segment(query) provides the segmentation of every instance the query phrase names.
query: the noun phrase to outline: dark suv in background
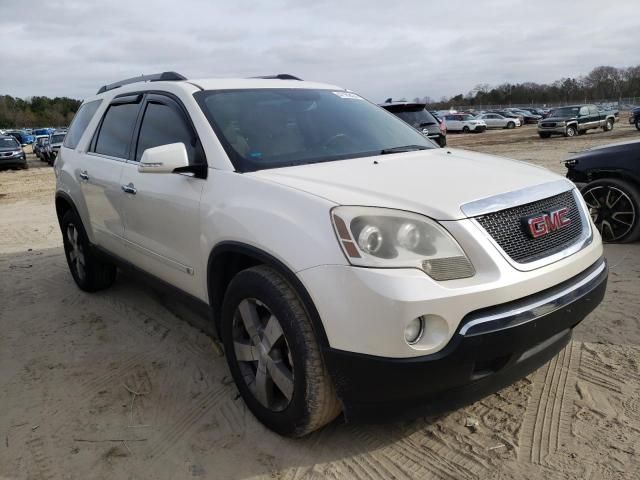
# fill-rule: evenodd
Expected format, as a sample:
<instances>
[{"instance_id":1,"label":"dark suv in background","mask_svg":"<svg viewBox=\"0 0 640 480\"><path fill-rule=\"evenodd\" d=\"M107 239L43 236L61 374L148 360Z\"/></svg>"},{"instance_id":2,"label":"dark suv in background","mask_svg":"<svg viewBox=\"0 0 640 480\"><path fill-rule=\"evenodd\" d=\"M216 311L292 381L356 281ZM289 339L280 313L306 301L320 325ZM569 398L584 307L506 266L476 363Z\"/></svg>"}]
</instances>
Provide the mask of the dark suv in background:
<instances>
[{"instance_id":1,"label":"dark suv in background","mask_svg":"<svg viewBox=\"0 0 640 480\"><path fill-rule=\"evenodd\" d=\"M444 121L436 117L427 110L425 104L421 103L399 102L390 102L379 105L398 117L421 132L442 147L446 147L446 127Z\"/></svg>"},{"instance_id":2,"label":"dark suv in background","mask_svg":"<svg viewBox=\"0 0 640 480\"><path fill-rule=\"evenodd\" d=\"M12 135L0 135L0 168L10 167L17 168L15 167L26 169L27 165L26 156L18 140Z\"/></svg>"},{"instance_id":3,"label":"dark suv in background","mask_svg":"<svg viewBox=\"0 0 640 480\"><path fill-rule=\"evenodd\" d=\"M639 131L640 129L640 107L635 107L637 108L632 109L629 119L629 123L634 124Z\"/></svg>"}]
</instances>

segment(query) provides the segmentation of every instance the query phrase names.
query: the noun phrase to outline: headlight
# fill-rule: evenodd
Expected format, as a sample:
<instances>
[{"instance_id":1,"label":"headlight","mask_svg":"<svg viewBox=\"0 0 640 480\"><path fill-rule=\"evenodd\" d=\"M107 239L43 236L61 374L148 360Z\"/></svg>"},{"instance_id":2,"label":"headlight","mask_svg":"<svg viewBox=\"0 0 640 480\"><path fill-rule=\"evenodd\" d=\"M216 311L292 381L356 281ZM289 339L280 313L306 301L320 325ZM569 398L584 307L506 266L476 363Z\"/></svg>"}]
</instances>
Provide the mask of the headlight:
<instances>
[{"instance_id":1,"label":"headlight","mask_svg":"<svg viewBox=\"0 0 640 480\"><path fill-rule=\"evenodd\" d=\"M386 268L416 268L422 270L436 280L448 280L471 277L476 272L462 249L449 233L438 223L421 215L399 210L371 207L341 206L333 209L331 213L332 221L337 236L345 255L351 264L359 266Z\"/></svg>"}]
</instances>

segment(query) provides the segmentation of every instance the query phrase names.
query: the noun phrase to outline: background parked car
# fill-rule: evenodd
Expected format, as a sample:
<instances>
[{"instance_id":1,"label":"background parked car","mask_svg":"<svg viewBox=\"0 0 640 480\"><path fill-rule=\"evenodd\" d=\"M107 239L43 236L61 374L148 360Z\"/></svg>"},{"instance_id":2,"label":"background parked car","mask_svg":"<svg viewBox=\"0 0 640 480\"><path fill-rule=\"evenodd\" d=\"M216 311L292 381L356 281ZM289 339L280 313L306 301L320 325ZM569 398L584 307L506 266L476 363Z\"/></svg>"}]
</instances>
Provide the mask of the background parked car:
<instances>
[{"instance_id":1,"label":"background parked car","mask_svg":"<svg viewBox=\"0 0 640 480\"><path fill-rule=\"evenodd\" d=\"M7 132L7 134L13 136L22 146L31 145L34 141L34 136L22 130L12 130Z\"/></svg>"},{"instance_id":2,"label":"background parked car","mask_svg":"<svg viewBox=\"0 0 640 480\"><path fill-rule=\"evenodd\" d=\"M66 135L66 132L57 131L49 135L48 143L45 150L45 160L51 165L53 165L56 157L61 147L63 142Z\"/></svg>"},{"instance_id":3,"label":"background parked car","mask_svg":"<svg viewBox=\"0 0 640 480\"><path fill-rule=\"evenodd\" d=\"M541 120L538 124L538 133L541 138L548 138L553 134L559 134L569 137L586 133L588 130L600 128L604 131L609 131L614 128L615 118L613 113L606 112L602 112L594 105L575 105L555 109L551 117Z\"/></svg>"},{"instance_id":4,"label":"background parked car","mask_svg":"<svg viewBox=\"0 0 640 480\"><path fill-rule=\"evenodd\" d=\"M17 168L16 167L25 169L28 168L25 154L18 140L13 135L4 135L0 137L0 167L3 168L8 167Z\"/></svg>"},{"instance_id":5,"label":"background parked car","mask_svg":"<svg viewBox=\"0 0 640 480\"><path fill-rule=\"evenodd\" d=\"M631 112L629 119L629 123L634 124L639 131L640 129L640 107L635 107Z\"/></svg>"},{"instance_id":6,"label":"background parked car","mask_svg":"<svg viewBox=\"0 0 640 480\"><path fill-rule=\"evenodd\" d=\"M521 126L519 119L515 118L508 118L496 113L484 113L476 117L477 119L482 120L486 123L487 128L503 128L512 129Z\"/></svg>"},{"instance_id":7,"label":"background parked car","mask_svg":"<svg viewBox=\"0 0 640 480\"><path fill-rule=\"evenodd\" d=\"M510 111L516 114L522 116L525 124L537 124L537 123L541 118L542 120L542 116L538 115L536 115L526 110L518 109L514 109Z\"/></svg>"},{"instance_id":8,"label":"background parked car","mask_svg":"<svg viewBox=\"0 0 640 480\"><path fill-rule=\"evenodd\" d=\"M508 118L515 118L519 120L520 121L520 125L524 125L524 116L519 114L517 114L508 110L493 110L489 113L496 113Z\"/></svg>"},{"instance_id":9,"label":"background parked car","mask_svg":"<svg viewBox=\"0 0 640 480\"><path fill-rule=\"evenodd\" d=\"M429 138L437 143L441 147L446 147L446 127L444 122L430 113L426 108L425 104L420 103L400 102L383 103L380 106L397 116L424 134Z\"/></svg>"},{"instance_id":10,"label":"background parked car","mask_svg":"<svg viewBox=\"0 0 640 480\"><path fill-rule=\"evenodd\" d=\"M565 161L567 169L567 177L579 185L593 221L606 242L630 242L640 239L640 141L632 141L597 147L581 152Z\"/></svg>"},{"instance_id":11,"label":"background parked car","mask_svg":"<svg viewBox=\"0 0 640 480\"><path fill-rule=\"evenodd\" d=\"M49 137L48 135L36 135L36 139L33 145L33 152L39 160L45 161L45 157L44 154L46 147L48 143Z\"/></svg>"},{"instance_id":12,"label":"background parked car","mask_svg":"<svg viewBox=\"0 0 640 480\"><path fill-rule=\"evenodd\" d=\"M465 133L473 132L474 133L480 133L485 131L487 127L486 123L482 120L475 117L469 114L447 114L445 118L446 127L448 131L457 131Z\"/></svg>"}]
</instances>

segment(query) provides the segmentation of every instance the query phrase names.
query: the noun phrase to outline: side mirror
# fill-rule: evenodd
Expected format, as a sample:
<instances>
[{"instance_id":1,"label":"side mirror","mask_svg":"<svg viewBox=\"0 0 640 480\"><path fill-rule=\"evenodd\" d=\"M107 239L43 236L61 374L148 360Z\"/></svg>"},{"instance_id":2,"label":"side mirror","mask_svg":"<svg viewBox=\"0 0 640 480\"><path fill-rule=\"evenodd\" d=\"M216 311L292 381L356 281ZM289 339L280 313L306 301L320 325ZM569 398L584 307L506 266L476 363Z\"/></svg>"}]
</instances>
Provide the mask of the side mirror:
<instances>
[{"instance_id":1,"label":"side mirror","mask_svg":"<svg viewBox=\"0 0 640 480\"><path fill-rule=\"evenodd\" d=\"M185 145L182 143L174 143L155 147L149 148L144 151L137 171L143 173L171 173L176 169L190 166Z\"/></svg>"}]
</instances>

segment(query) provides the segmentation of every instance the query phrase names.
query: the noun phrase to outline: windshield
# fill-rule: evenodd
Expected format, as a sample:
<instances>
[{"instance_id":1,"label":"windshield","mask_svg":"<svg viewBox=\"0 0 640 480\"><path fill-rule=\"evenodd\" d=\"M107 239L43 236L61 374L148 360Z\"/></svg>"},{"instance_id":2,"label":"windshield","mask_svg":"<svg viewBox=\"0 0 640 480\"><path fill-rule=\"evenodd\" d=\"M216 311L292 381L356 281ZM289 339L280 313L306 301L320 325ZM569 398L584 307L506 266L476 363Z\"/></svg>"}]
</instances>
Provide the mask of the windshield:
<instances>
[{"instance_id":1,"label":"windshield","mask_svg":"<svg viewBox=\"0 0 640 480\"><path fill-rule=\"evenodd\" d=\"M419 105L411 106L402 105L404 106L393 106L385 107L385 109L391 112L412 126L417 129L438 124L437 120L433 116L432 114L425 110L423 106Z\"/></svg>"},{"instance_id":2,"label":"windshield","mask_svg":"<svg viewBox=\"0 0 640 480\"><path fill-rule=\"evenodd\" d=\"M560 108L553 111L553 117L573 117L578 116L580 108L578 107L563 107L565 108Z\"/></svg>"},{"instance_id":3,"label":"windshield","mask_svg":"<svg viewBox=\"0 0 640 480\"><path fill-rule=\"evenodd\" d=\"M6 138L0 138L0 148L17 148L20 146L18 142L13 138L8 138L4 137Z\"/></svg>"},{"instance_id":4,"label":"windshield","mask_svg":"<svg viewBox=\"0 0 640 480\"><path fill-rule=\"evenodd\" d=\"M51 143L53 144L57 143L61 143L64 141L65 135L66 134L60 134L56 135L52 135L51 139Z\"/></svg>"},{"instance_id":5,"label":"windshield","mask_svg":"<svg viewBox=\"0 0 640 480\"><path fill-rule=\"evenodd\" d=\"M427 138L388 112L355 94L344 91L301 89L279 89L212 90L199 92L194 95L222 143L236 169L240 171L248 171L377 155L382 154L391 149L409 146L413 149L436 148Z\"/></svg>"}]
</instances>

